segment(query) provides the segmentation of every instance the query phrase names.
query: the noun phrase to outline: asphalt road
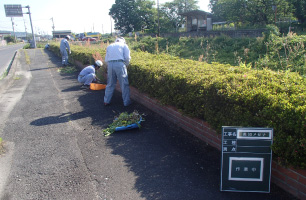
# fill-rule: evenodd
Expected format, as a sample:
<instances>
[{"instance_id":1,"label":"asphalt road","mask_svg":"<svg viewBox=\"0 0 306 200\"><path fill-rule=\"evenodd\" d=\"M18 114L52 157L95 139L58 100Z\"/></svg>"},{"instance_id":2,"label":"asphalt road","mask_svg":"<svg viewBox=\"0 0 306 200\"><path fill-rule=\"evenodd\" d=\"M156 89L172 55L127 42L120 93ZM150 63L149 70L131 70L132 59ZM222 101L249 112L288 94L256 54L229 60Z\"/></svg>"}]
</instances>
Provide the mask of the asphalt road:
<instances>
[{"instance_id":1,"label":"asphalt road","mask_svg":"<svg viewBox=\"0 0 306 200\"><path fill-rule=\"evenodd\" d=\"M14 55L17 50L22 48L25 44L15 44L17 45L0 46L0 76L5 72L11 61Z\"/></svg>"},{"instance_id":2,"label":"asphalt road","mask_svg":"<svg viewBox=\"0 0 306 200\"><path fill-rule=\"evenodd\" d=\"M41 49L19 50L14 66L15 69L7 88L1 92L0 101L0 136L5 141L6 153L0 157L0 198L4 200L37 199L76 199L139 200L143 199L154 200L199 200L222 199L248 200L269 199L295 199L290 195L271 183L271 193L220 192L220 167L221 153L188 133L175 126L136 102L129 107L124 107L122 101L120 93L115 92L111 106L103 107L104 90L98 91L82 90L77 80L78 73L68 74L61 74L58 70L61 65L60 59L50 52ZM142 124L142 128L123 132L117 132L108 137L103 136L102 129L106 128L120 112L131 112L135 110L145 114L145 120ZM30 63L26 63L26 57L30 58Z\"/></svg>"}]
</instances>

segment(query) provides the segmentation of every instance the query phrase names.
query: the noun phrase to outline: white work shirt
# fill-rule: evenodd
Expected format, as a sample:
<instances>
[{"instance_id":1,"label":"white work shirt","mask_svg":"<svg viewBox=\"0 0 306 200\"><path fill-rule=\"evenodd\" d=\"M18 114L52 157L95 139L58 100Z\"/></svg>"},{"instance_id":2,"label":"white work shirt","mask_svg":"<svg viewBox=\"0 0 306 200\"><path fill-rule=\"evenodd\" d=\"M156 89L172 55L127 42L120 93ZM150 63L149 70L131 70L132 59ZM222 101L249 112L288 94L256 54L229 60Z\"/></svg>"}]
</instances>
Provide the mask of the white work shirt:
<instances>
[{"instance_id":1,"label":"white work shirt","mask_svg":"<svg viewBox=\"0 0 306 200\"><path fill-rule=\"evenodd\" d=\"M114 60L122 60L124 61L127 66L131 60L130 51L128 47L125 43L121 42L115 42L108 46L106 50L105 62L108 62Z\"/></svg>"},{"instance_id":2,"label":"white work shirt","mask_svg":"<svg viewBox=\"0 0 306 200\"><path fill-rule=\"evenodd\" d=\"M69 43L67 39L65 38L61 40L60 47L60 51L66 51L67 48L69 53L71 52Z\"/></svg>"},{"instance_id":3,"label":"white work shirt","mask_svg":"<svg viewBox=\"0 0 306 200\"><path fill-rule=\"evenodd\" d=\"M95 67L92 65L86 67L80 72L79 76L83 76L82 77L87 75L90 74L95 74Z\"/></svg>"}]
</instances>

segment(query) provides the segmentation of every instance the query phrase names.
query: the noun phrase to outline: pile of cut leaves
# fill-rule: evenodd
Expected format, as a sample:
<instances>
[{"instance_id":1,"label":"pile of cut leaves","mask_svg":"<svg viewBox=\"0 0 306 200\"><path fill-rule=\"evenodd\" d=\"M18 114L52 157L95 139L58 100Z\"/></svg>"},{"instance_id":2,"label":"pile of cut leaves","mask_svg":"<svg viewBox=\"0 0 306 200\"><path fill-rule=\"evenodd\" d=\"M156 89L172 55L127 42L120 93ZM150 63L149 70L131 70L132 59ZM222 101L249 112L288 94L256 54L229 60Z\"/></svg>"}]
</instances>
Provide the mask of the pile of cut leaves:
<instances>
[{"instance_id":1,"label":"pile of cut leaves","mask_svg":"<svg viewBox=\"0 0 306 200\"><path fill-rule=\"evenodd\" d=\"M62 74L70 74L78 71L78 69L74 66L65 66L67 67L58 68L60 69L56 70Z\"/></svg>"},{"instance_id":2,"label":"pile of cut leaves","mask_svg":"<svg viewBox=\"0 0 306 200\"><path fill-rule=\"evenodd\" d=\"M130 125L135 124L140 128L141 127L140 122L143 121L144 121L143 115L141 114L139 114L139 112L135 110L135 111L129 114L130 113L124 112L122 113L118 116L116 116L112 123L105 129L103 129L104 136L108 136L115 132L117 127L125 127Z\"/></svg>"}]
</instances>

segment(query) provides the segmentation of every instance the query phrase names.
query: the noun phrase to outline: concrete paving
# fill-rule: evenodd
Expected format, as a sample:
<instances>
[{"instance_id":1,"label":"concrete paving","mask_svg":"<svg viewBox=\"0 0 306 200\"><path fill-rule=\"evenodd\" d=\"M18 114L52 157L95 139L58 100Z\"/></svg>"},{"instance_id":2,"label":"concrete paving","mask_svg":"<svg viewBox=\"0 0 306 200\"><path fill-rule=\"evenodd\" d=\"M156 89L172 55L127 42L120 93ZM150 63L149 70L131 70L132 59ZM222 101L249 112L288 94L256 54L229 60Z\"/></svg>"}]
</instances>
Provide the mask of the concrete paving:
<instances>
[{"instance_id":1,"label":"concrete paving","mask_svg":"<svg viewBox=\"0 0 306 200\"><path fill-rule=\"evenodd\" d=\"M98 91L82 90L77 80L78 72L70 74L63 74L59 72L62 61L51 52L40 49L19 50L13 66L15 70L6 88L1 91L0 104L0 136L5 141L6 153L0 157L0 199L96 199L131 200L150 199L179 200L244 199L295 199L291 195L271 183L271 193L220 192L220 167L221 153L188 133L170 123L136 102L129 107L124 107L120 92L115 92L111 106L103 107L104 90ZM108 137L103 137L102 130L108 126L116 116L123 112L132 112L136 110L145 114L145 120L142 124L142 128L115 133ZM26 63L26 57L30 58L30 63Z\"/></svg>"}]
</instances>

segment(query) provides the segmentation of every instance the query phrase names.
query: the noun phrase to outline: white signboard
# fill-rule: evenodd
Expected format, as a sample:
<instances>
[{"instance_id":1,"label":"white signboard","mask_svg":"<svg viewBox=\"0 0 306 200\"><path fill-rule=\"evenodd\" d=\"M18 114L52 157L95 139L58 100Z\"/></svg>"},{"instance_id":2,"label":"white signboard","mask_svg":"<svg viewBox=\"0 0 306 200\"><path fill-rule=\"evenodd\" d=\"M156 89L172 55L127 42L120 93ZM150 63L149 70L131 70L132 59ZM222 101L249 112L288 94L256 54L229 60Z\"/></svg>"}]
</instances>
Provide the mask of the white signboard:
<instances>
[{"instance_id":1,"label":"white signboard","mask_svg":"<svg viewBox=\"0 0 306 200\"><path fill-rule=\"evenodd\" d=\"M4 5L6 16L7 17L23 17L22 8L22 6L20 5L16 5L10 4L8 5Z\"/></svg>"}]
</instances>

